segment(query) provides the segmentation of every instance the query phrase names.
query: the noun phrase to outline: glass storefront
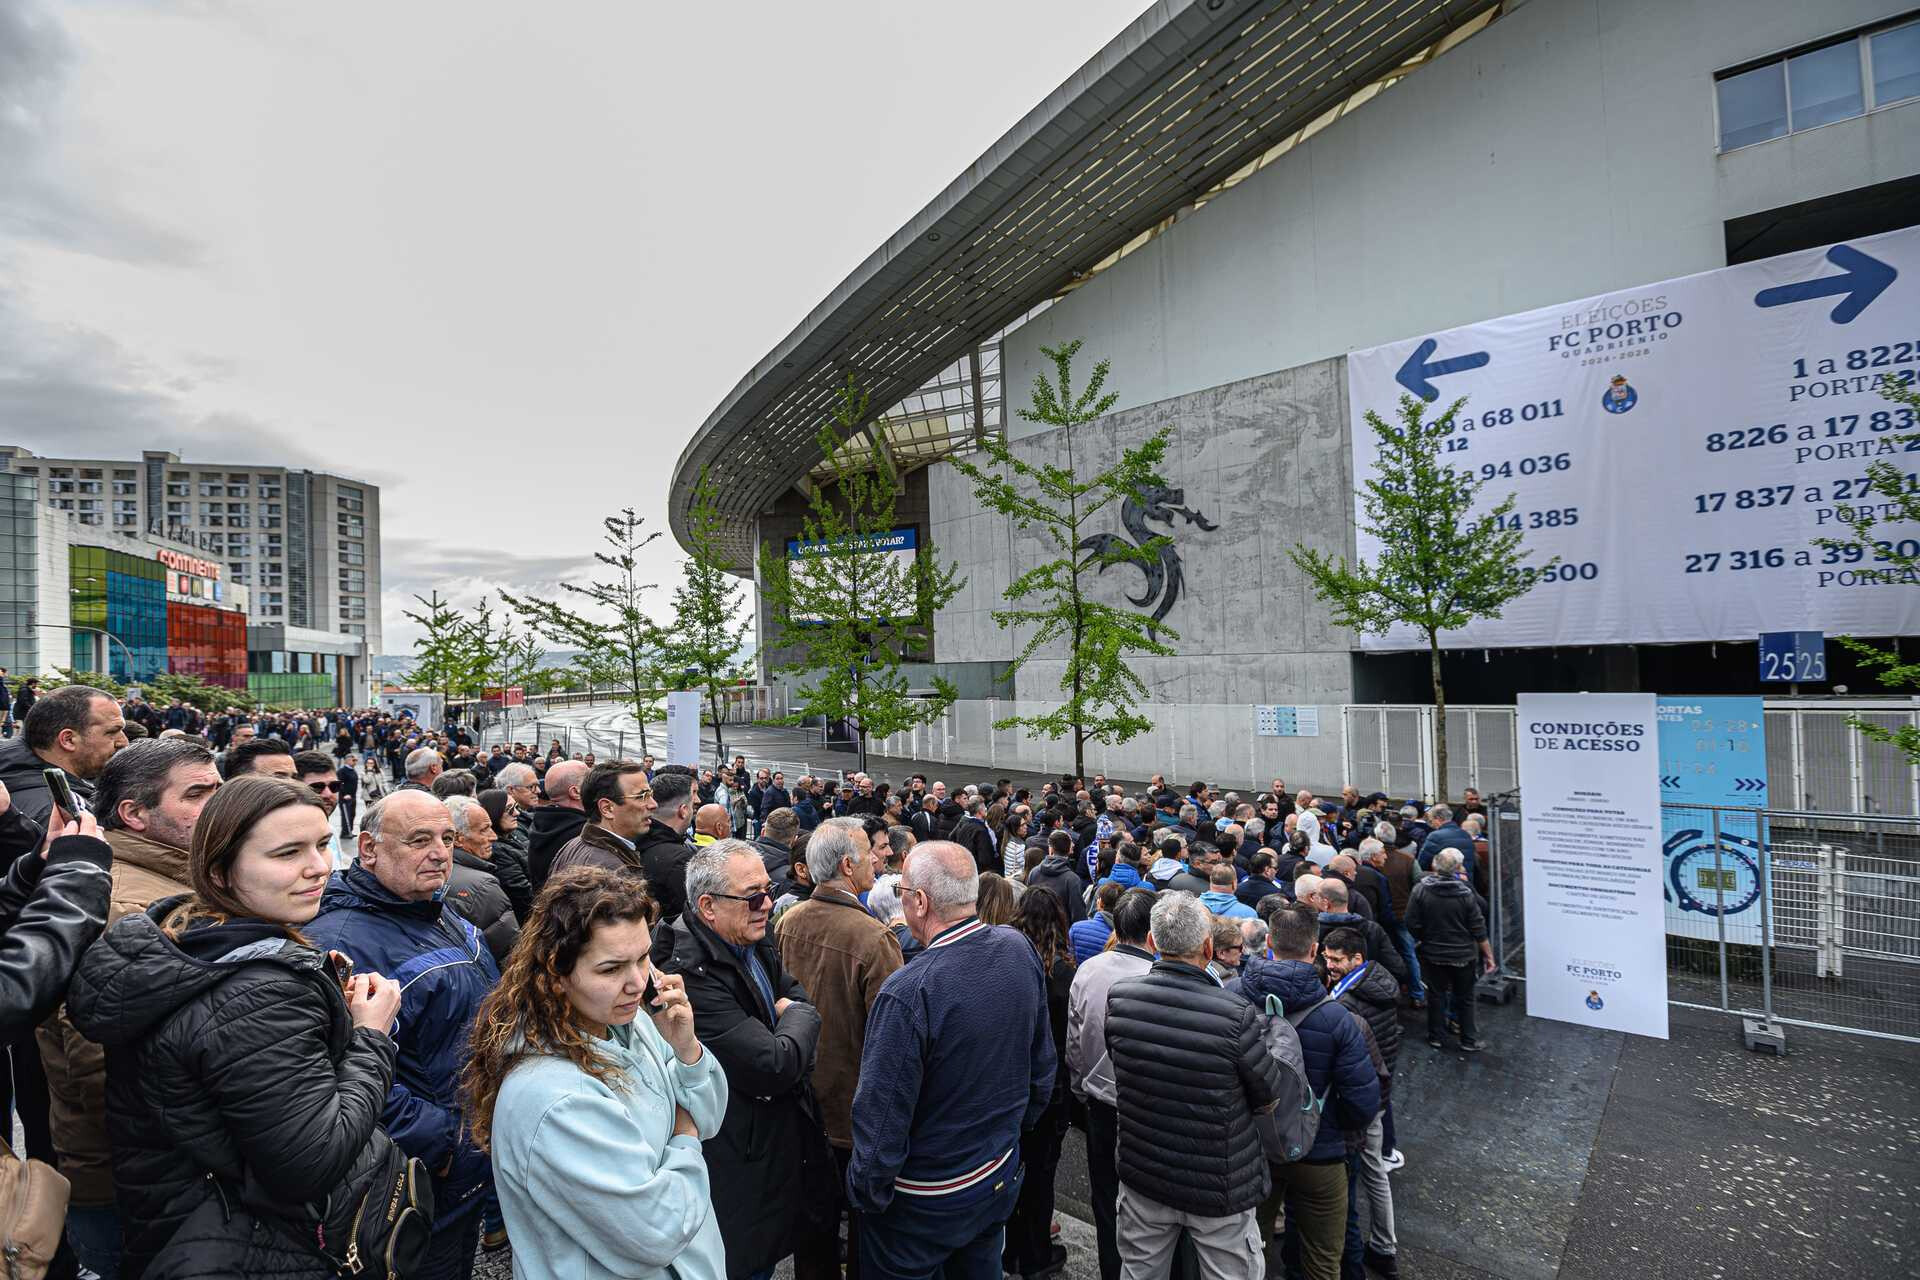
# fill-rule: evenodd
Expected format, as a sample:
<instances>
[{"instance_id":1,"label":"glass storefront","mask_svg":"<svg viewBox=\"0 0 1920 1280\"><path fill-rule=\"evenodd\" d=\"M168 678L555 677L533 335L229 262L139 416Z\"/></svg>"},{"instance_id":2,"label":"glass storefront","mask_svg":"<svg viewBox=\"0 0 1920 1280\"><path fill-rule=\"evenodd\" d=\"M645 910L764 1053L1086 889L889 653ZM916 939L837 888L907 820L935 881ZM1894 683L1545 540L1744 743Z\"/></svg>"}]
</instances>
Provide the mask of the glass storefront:
<instances>
[{"instance_id":1,"label":"glass storefront","mask_svg":"<svg viewBox=\"0 0 1920 1280\"><path fill-rule=\"evenodd\" d=\"M166 570L157 560L100 547L78 546L70 547L72 666L75 670L93 670L99 631L113 638L107 644L107 674L122 682L141 682L168 670Z\"/></svg>"},{"instance_id":2,"label":"glass storefront","mask_svg":"<svg viewBox=\"0 0 1920 1280\"><path fill-rule=\"evenodd\" d=\"M175 571L151 556L92 546L74 546L69 549L70 587L71 667L77 671L95 670L105 632L106 673L122 683L139 683L163 673L195 675L208 683L236 689L247 688L246 613L168 598L170 593L219 600L218 582Z\"/></svg>"},{"instance_id":3,"label":"glass storefront","mask_svg":"<svg viewBox=\"0 0 1920 1280\"><path fill-rule=\"evenodd\" d=\"M277 651L250 651L247 655L248 670L246 687L253 696L268 708L322 708L344 705L340 684L341 662L339 655Z\"/></svg>"},{"instance_id":4,"label":"glass storefront","mask_svg":"<svg viewBox=\"0 0 1920 1280\"><path fill-rule=\"evenodd\" d=\"M248 686L245 613L182 603L176 600L167 604L167 626L170 670L174 673L196 676L207 684L245 690Z\"/></svg>"}]
</instances>

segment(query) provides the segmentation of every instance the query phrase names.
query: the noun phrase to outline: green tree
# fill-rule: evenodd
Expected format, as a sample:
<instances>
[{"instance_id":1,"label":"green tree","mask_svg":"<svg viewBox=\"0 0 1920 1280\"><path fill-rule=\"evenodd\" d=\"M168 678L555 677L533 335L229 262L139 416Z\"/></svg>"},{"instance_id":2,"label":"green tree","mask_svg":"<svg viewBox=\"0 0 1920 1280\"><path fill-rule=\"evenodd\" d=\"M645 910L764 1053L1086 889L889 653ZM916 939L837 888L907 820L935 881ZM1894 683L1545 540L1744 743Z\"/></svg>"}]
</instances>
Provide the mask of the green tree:
<instances>
[{"instance_id":1,"label":"green tree","mask_svg":"<svg viewBox=\"0 0 1920 1280\"><path fill-rule=\"evenodd\" d=\"M1841 555L1844 563L1865 565L1889 575L1890 580L1913 583L1920 568L1920 556L1901 551L1902 539L1876 539L1875 530L1883 524L1920 523L1920 489L1897 465L1878 459L1865 467L1871 501L1839 506L1837 514L1852 536L1846 539L1816 538L1815 544ZM1878 646L1853 636L1839 636L1838 641L1889 691L1920 691L1920 663L1905 661L1897 648ZM1920 764L1920 730L1909 724L1893 730L1853 716L1848 722L1858 733L1902 752L1911 764ZM1902 408L1905 426L1920 420L1920 388L1884 374L1879 387L1882 397ZM1919 433L1910 432L1893 438L1909 447Z\"/></svg>"},{"instance_id":2,"label":"green tree","mask_svg":"<svg viewBox=\"0 0 1920 1280\"><path fill-rule=\"evenodd\" d=\"M673 598L675 626L664 642L664 666L677 674L676 685L701 689L705 697L716 736L716 756L725 759L722 692L745 674L739 661L747 624L742 615L742 582L731 573L733 566L722 549L722 517L716 504L717 489L704 467L696 484L688 519L688 560L685 575Z\"/></svg>"},{"instance_id":3,"label":"green tree","mask_svg":"<svg viewBox=\"0 0 1920 1280\"><path fill-rule=\"evenodd\" d=\"M1054 380L1036 374L1030 407L1020 410L1022 419L1060 430L1067 464L1036 466L1020 458L1001 440L984 441L987 467L959 457L953 465L972 480L981 506L1008 517L1017 529L1038 528L1053 556L1015 577L1003 595L1014 607L993 612L1000 626L1025 629L1026 641L1007 673L1009 679L1044 649L1064 643L1067 663L1059 684L1067 699L1060 708L1042 715L1009 717L995 722L995 729L1022 727L1049 738L1072 737L1075 775L1085 776L1085 747L1090 742L1122 744L1153 726L1137 709L1148 691L1130 663L1134 655L1171 656L1176 652L1161 636L1178 640L1177 634L1139 611L1107 604L1089 596L1093 578L1109 567L1126 564L1152 565L1169 539L1157 536L1139 547L1113 534L1089 534L1111 508L1129 499L1144 503L1144 490L1164 484L1158 473L1172 435L1166 427L1083 479L1075 463L1075 431L1109 411L1117 396L1103 391L1111 362L1099 361L1083 390L1074 390L1071 365L1082 343L1078 340L1041 351L1054 365Z\"/></svg>"},{"instance_id":4,"label":"green tree","mask_svg":"<svg viewBox=\"0 0 1920 1280\"><path fill-rule=\"evenodd\" d=\"M900 664L925 655L933 614L964 586L955 564L941 565L930 541L910 561L877 553L896 528L897 472L872 433L863 443L856 437L866 427L869 396L850 375L839 393L833 420L822 426L816 440L832 474L829 482L808 486L808 510L800 522L805 554L790 560L784 547L768 541L760 551L760 585L777 632L776 647L795 650L795 656L775 669L804 677L791 723L815 716L847 721L855 735L858 767L865 770L868 738L887 736L936 719L957 699L957 689L943 677L932 678L932 697L914 697Z\"/></svg>"},{"instance_id":5,"label":"green tree","mask_svg":"<svg viewBox=\"0 0 1920 1280\"><path fill-rule=\"evenodd\" d=\"M147 701L162 706L175 697L208 715L216 714L231 706L251 708L255 701L247 691L208 684L194 675L169 673L153 676L142 683Z\"/></svg>"},{"instance_id":6,"label":"green tree","mask_svg":"<svg viewBox=\"0 0 1920 1280\"><path fill-rule=\"evenodd\" d=\"M1440 460L1464 399L1457 400L1439 416L1428 418L1425 401L1403 394L1396 423L1388 423L1370 409L1365 419L1378 441L1374 475L1361 482L1362 527L1380 543L1376 560L1354 564L1298 544L1288 553L1339 624L1375 634L1399 623L1413 626L1427 641L1434 712L1433 741L1437 793L1444 798L1447 787L1446 708L1439 635L1475 619L1498 618L1505 606L1526 593L1558 557L1537 568L1528 566L1518 521L1508 521L1517 500L1513 494L1479 514L1473 514L1483 481Z\"/></svg>"},{"instance_id":7,"label":"green tree","mask_svg":"<svg viewBox=\"0 0 1920 1280\"><path fill-rule=\"evenodd\" d=\"M41 676L41 694L50 693L55 689L69 685L80 685L95 688L117 699L124 699L128 688L106 672L78 670L70 667L57 666L50 669L50 674Z\"/></svg>"},{"instance_id":8,"label":"green tree","mask_svg":"<svg viewBox=\"0 0 1920 1280\"><path fill-rule=\"evenodd\" d=\"M642 754L648 753L646 722L657 700L662 644L660 631L641 605L642 596L655 585L640 581L639 556L661 534L643 532L644 518L627 508L603 519L603 540L609 549L595 552L594 558L610 572L604 580L579 584L563 582L559 586L599 617L557 602L501 593L502 600L517 612L531 629L554 644L581 650L575 661L592 684L621 690L638 726Z\"/></svg>"},{"instance_id":9,"label":"green tree","mask_svg":"<svg viewBox=\"0 0 1920 1280\"><path fill-rule=\"evenodd\" d=\"M440 597L436 589L426 596L414 595L420 610L405 610L402 615L423 629L414 642L415 658L404 678L406 684L439 692L449 701L466 685L472 660L471 622L449 602Z\"/></svg>"}]
</instances>

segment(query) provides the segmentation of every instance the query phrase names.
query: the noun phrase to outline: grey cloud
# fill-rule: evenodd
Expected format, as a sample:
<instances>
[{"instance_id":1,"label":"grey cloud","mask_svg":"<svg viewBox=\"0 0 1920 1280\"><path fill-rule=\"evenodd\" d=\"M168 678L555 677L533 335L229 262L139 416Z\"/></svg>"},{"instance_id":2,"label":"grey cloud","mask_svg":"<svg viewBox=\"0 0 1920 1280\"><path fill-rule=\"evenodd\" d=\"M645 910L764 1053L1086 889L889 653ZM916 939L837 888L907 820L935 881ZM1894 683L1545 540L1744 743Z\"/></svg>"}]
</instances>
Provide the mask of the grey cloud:
<instances>
[{"instance_id":1,"label":"grey cloud","mask_svg":"<svg viewBox=\"0 0 1920 1280\"><path fill-rule=\"evenodd\" d=\"M204 253L194 241L127 208L91 174L85 183L63 169L62 95L75 56L73 46L56 16L32 0L12 0L0 5L0 175L0 233L69 250L130 262L184 265L200 261Z\"/></svg>"},{"instance_id":2,"label":"grey cloud","mask_svg":"<svg viewBox=\"0 0 1920 1280\"><path fill-rule=\"evenodd\" d=\"M330 469L328 451L306 444L296 432L237 413L200 413L179 399L176 374L145 362L103 332L46 325L29 315L19 296L0 289L0 438L46 455L137 457L143 449L169 449L189 459L272 463ZM236 451L235 441L258 442Z\"/></svg>"},{"instance_id":3,"label":"grey cloud","mask_svg":"<svg viewBox=\"0 0 1920 1280\"><path fill-rule=\"evenodd\" d=\"M456 579L478 579L506 583L514 591L554 588L561 580L579 581L595 568L590 551L575 555L532 555L447 544L435 540L387 535L382 538L382 574L389 591L405 587L424 590L433 585Z\"/></svg>"}]
</instances>

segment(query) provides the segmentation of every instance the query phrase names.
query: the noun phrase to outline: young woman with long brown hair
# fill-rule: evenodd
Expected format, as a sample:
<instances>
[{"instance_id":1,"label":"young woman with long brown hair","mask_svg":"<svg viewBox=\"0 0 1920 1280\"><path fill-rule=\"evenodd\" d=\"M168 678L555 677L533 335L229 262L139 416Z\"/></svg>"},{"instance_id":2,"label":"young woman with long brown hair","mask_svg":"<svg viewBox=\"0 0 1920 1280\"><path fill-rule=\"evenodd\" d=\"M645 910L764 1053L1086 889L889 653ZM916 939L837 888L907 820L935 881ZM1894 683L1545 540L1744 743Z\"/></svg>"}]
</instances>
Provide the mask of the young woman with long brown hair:
<instances>
[{"instance_id":1,"label":"young woman with long brown hair","mask_svg":"<svg viewBox=\"0 0 1920 1280\"><path fill-rule=\"evenodd\" d=\"M312 1229L291 1220L307 1205L340 1202L366 1190L392 1152L378 1125L393 1076L395 1048L388 1034L401 1001L397 985L373 973L349 977L342 957L318 952L298 931L316 915L332 865L328 815L316 793L287 779L250 774L225 783L207 803L194 828L188 867L193 894L167 898L116 921L85 956L67 999L74 1027L106 1049L106 1117L123 1238L122 1274L168 1275L177 1263L209 1276L268 1273L281 1277L332 1277L337 1267L320 1257ZM265 1202L284 1207L287 1214L248 1218L241 1206Z\"/></svg>"},{"instance_id":2,"label":"young woman with long brown hair","mask_svg":"<svg viewBox=\"0 0 1920 1280\"><path fill-rule=\"evenodd\" d=\"M601 1275L635 1277L672 1274L679 1280L725 1280L726 1268L701 1142L716 1135L726 1111L727 1083L721 1067L698 1041L683 981L651 967L652 933L658 910L641 880L603 868L583 867L557 873L542 890L494 989L477 1016L465 1078L466 1113L475 1143L491 1153L497 1192L515 1251L516 1280Z\"/></svg>"}]
</instances>

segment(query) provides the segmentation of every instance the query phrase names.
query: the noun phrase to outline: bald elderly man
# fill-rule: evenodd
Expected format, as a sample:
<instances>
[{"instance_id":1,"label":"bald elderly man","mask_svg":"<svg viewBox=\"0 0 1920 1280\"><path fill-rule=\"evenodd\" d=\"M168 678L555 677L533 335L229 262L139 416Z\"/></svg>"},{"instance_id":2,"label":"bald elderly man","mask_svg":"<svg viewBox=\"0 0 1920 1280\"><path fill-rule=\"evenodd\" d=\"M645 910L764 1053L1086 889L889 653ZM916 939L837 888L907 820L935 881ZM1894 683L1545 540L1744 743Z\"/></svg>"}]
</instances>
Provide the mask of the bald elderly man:
<instances>
[{"instance_id":1,"label":"bald elderly man","mask_svg":"<svg viewBox=\"0 0 1920 1280\"><path fill-rule=\"evenodd\" d=\"M587 818L579 791L589 769L583 761L565 760L549 766L544 778L545 803L533 808L522 821L527 832L529 875L536 894L549 875L555 855L579 834Z\"/></svg>"},{"instance_id":2,"label":"bald elderly man","mask_svg":"<svg viewBox=\"0 0 1920 1280\"><path fill-rule=\"evenodd\" d=\"M852 1104L852 1145L846 1183L852 1207L862 1215L858 1254L864 1275L1000 1276L1004 1227L1017 1205L1022 1130L1033 1128L1052 1098L1056 1080L1056 1052L1049 1023L1045 979L1033 946L1011 928L983 924L977 914L979 875L972 853L954 842L936 840L918 845L907 854L897 891L909 931L926 949L883 983L869 1013L858 1084Z\"/></svg>"},{"instance_id":3,"label":"bald elderly man","mask_svg":"<svg viewBox=\"0 0 1920 1280\"><path fill-rule=\"evenodd\" d=\"M727 808L717 803L703 804L695 813L693 833L693 843L700 848L731 837L731 818Z\"/></svg>"}]
</instances>

